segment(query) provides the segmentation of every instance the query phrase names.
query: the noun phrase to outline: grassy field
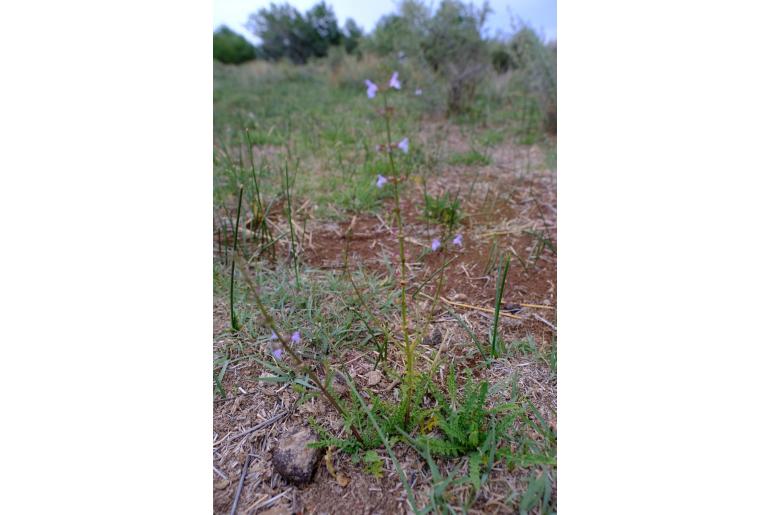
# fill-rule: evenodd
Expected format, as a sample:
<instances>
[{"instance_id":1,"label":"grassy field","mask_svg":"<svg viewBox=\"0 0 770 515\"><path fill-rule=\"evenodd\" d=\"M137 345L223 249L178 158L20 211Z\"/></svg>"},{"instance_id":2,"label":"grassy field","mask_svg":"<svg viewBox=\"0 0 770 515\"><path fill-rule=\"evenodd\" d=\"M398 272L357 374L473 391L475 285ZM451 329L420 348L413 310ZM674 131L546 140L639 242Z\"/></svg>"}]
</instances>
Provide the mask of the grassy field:
<instances>
[{"instance_id":1,"label":"grassy field","mask_svg":"<svg viewBox=\"0 0 770 515\"><path fill-rule=\"evenodd\" d=\"M213 474L215 513L229 512L238 491L238 512L299 512L401 513L408 512L556 512L556 140L543 131L543 116L512 72L488 78L468 113L448 118L444 113L444 88L412 67L393 61L353 57L298 66L263 63L214 67L213 360L214 419ZM312 483L298 490L272 471L271 451L284 433L300 425L314 428L325 455ZM376 98L367 98L365 78L379 83ZM399 72L401 89L386 88L394 70ZM250 462L240 490L241 471Z\"/></svg>"}]
</instances>

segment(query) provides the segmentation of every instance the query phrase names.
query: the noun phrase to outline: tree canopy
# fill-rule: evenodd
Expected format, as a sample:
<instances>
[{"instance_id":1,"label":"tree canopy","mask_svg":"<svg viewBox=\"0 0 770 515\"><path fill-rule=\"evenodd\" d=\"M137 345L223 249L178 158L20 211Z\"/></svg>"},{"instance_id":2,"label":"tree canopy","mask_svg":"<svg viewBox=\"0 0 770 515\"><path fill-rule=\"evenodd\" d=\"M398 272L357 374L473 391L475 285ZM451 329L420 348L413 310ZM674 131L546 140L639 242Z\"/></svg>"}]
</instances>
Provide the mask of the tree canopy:
<instances>
[{"instance_id":1,"label":"tree canopy","mask_svg":"<svg viewBox=\"0 0 770 515\"><path fill-rule=\"evenodd\" d=\"M225 26L222 26L214 32L213 39L213 58L221 62L231 64L237 64L251 60L256 57L256 49L244 37Z\"/></svg>"},{"instance_id":2,"label":"tree canopy","mask_svg":"<svg viewBox=\"0 0 770 515\"><path fill-rule=\"evenodd\" d=\"M312 57L325 57L331 46L344 45L348 51L354 50L363 32L352 19L347 20L344 31L339 27L337 19L332 7L322 1L309 9L304 15L295 8L288 4L279 5L272 2L268 8L263 8L251 15L247 27L263 41L261 47L264 57L270 60L286 58L297 64L304 64Z\"/></svg>"}]
</instances>

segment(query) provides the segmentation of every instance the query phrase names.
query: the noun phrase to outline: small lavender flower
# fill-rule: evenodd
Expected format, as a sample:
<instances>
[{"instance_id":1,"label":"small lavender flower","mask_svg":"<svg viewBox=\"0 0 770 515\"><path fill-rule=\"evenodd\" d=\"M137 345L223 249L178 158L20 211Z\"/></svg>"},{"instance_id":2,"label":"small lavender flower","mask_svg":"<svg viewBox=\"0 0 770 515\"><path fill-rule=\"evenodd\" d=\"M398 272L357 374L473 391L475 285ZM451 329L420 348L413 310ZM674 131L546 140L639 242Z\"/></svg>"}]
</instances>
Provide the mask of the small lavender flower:
<instances>
[{"instance_id":1,"label":"small lavender flower","mask_svg":"<svg viewBox=\"0 0 770 515\"><path fill-rule=\"evenodd\" d=\"M419 88L415 90L415 95L417 96L421 96L422 94L422 89L419 89Z\"/></svg>"},{"instance_id":2,"label":"small lavender flower","mask_svg":"<svg viewBox=\"0 0 770 515\"><path fill-rule=\"evenodd\" d=\"M281 348L277 348L272 351L272 354L276 360L281 360L283 352Z\"/></svg>"},{"instance_id":3,"label":"small lavender flower","mask_svg":"<svg viewBox=\"0 0 770 515\"><path fill-rule=\"evenodd\" d=\"M300 341L300 333L299 331L295 331L292 335L291 337L291 341L296 344L298 344Z\"/></svg>"},{"instance_id":4,"label":"small lavender flower","mask_svg":"<svg viewBox=\"0 0 770 515\"><path fill-rule=\"evenodd\" d=\"M278 338L275 332L273 331L271 331L270 341L271 340L277 340Z\"/></svg>"},{"instance_id":5,"label":"small lavender flower","mask_svg":"<svg viewBox=\"0 0 770 515\"><path fill-rule=\"evenodd\" d=\"M378 86L374 83L372 82L368 79L367 78L364 82L367 87L367 95L370 99L375 97L378 90Z\"/></svg>"},{"instance_id":6,"label":"small lavender flower","mask_svg":"<svg viewBox=\"0 0 770 515\"><path fill-rule=\"evenodd\" d=\"M399 90L401 89L401 84L399 80L398 79L398 72L394 72L390 80L389 85L392 88Z\"/></svg>"},{"instance_id":7,"label":"small lavender flower","mask_svg":"<svg viewBox=\"0 0 770 515\"><path fill-rule=\"evenodd\" d=\"M387 178L381 175L376 176L378 177L376 184L377 188L381 189L386 183L387 185L388 180Z\"/></svg>"},{"instance_id":8,"label":"small lavender flower","mask_svg":"<svg viewBox=\"0 0 770 515\"><path fill-rule=\"evenodd\" d=\"M438 239L433 239L431 246L431 247L434 252L438 250L440 248L441 244L440 240Z\"/></svg>"},{"instance_id":9,"label":"small lavender flower","mask_svg":"<svg viewBox=\"0 0 770 515\"><path fill-rule=\"evenodd\" d=\"M462 246L462 241L463 239L462 234L457 234L453 240L452 244L453 243L456 246Z\"/></svg>"},{"instance_id":10,"label":"small lavender flower","mask_svg":"<svg viewBox=\"0 0 770 515\"><path fill-rule=\"evenodd\" d=\"M409 142L408 138L404 138L397 145L405 154L408 153L409 143Z\"/></svg>"}]
</instances>

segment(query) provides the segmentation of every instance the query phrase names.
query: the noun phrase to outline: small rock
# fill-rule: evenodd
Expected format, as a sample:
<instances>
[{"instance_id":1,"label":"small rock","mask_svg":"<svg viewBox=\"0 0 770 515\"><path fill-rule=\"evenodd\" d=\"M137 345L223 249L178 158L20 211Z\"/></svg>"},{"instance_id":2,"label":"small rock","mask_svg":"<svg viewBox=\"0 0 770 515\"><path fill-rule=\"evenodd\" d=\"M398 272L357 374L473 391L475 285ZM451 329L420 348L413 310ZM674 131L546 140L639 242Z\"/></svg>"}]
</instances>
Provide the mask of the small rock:
<instances>
[{"instance_id":1,"label":"small rock","mask_svg":"<svg viewBox=\"0 0 770 515\"><path fill-rule=\"evenodd\" d=\"M297 485L308 484L312 479L315 468L321 455L321 449L307 447L308 444L317 442L317 436L312 429L305 428L281 438L273 454L273 468L287 481Z\"/></svg>"},{"instance_id":2,"label":"small rock","mask_svg":"<svg viewBox=\"0 0 770 515\"><path fill-rule=\"evenodd\" d=\"M219 490L221 490L225 489L230 485L230 481L225 479L226 480L217 481L214 483L214 487Z\"/></svg>"},{"instance_id":3,"label":"small rock","mask_svg":"<svg viewBox=\"0 0 770 515\"><path fill-rule=\"evenodd\" d=\"M522 310L522 306L518 304L514 303L507 303L503 305L503 310L512 314L516 314Z\"/></svg>"},{"instance_id":4,"label":"small rock","mask_svg":"<svg viewBox=\"0 0 770 515\"><path fill-rule=\"evenodd\" d=\"M367 380L367 385L371 387L377 385L381 381L382 377L382 373L378 370L373 370L366 374Z\"/></svg>"}]
</instances>

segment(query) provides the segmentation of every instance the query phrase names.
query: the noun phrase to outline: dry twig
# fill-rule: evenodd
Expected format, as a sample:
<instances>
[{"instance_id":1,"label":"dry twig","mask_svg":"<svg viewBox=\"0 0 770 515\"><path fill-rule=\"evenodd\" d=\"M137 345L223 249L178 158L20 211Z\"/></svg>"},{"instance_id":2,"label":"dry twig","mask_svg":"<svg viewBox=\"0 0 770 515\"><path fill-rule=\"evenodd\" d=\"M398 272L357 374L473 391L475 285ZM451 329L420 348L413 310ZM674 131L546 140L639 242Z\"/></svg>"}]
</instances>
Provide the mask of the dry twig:
<instances>
[{"instance_id":1,"label":"dry twig","mask_svg":"<svg viewBox=\"0 0 770 515\"><path fill-rule=\"evenodd\" d=\"M238 487L237 488L230 513L230 515L235 515L243 486L248 470L251 460L251 454L248 454L244 465L242 471Z\"/></svg>"}]
</instances>

